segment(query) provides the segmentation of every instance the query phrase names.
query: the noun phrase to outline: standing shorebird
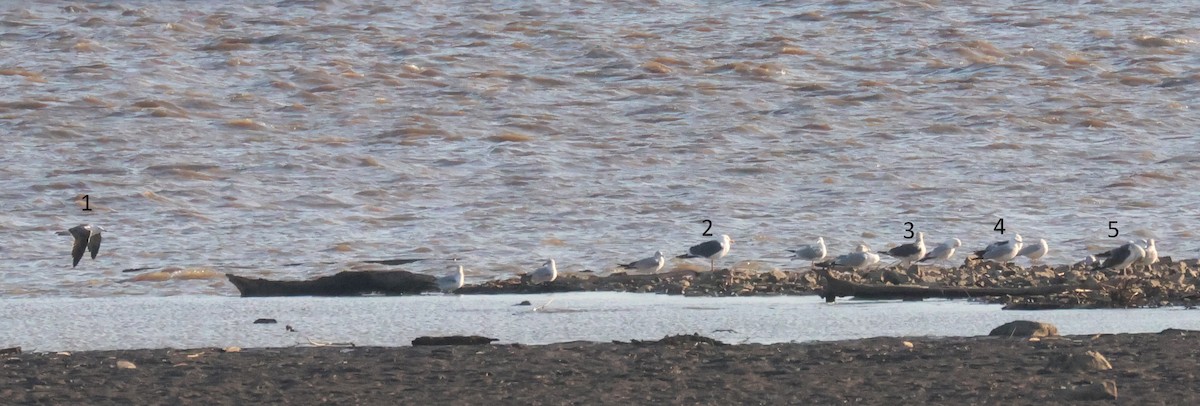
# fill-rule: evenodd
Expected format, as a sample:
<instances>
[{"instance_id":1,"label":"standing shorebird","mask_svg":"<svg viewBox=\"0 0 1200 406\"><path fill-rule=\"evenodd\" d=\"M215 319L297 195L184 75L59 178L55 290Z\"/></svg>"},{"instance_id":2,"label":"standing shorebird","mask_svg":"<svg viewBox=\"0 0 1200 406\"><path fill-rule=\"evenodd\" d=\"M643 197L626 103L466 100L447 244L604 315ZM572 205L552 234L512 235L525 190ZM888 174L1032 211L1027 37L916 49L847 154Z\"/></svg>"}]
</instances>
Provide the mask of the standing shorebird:
<instances>
[{"instance_id":1,"label":"standing shorebird","mask_svg":"<svg viewBox=\"0 0 1200 406\"><path fill-rule=\"evenodd\" d=\"M1151 266L1159 261L1159 257L1155 239L1143 240L1144 255L1138 264L1145 266L1149 272Z\"/></svg>"},{"instance_id":2,"label":"standing shorebird","mask_svg":"<svg viewBox=\"0 0 1200 406\"><path fill-rule=\"evenodd\" d=\"M456 271L442 277L438 278L436 282L439 290L446 293L450 293L464 286L464 269L462 265L458 265Z\"/></svg>"},{"instance_id":3,"label":"standing shorebird","mask_svg":"<svg viewBox=\"0 0 1200 406\"><path fill-rule=\"evenodd\" d=\"M914 262L924 258L926 252L926 248L923 237L923 232L918 232L916 242L905 244L897 246L887 251L881 251L878 253L888 255L899 260L903 267L907 268Z\"/></svg>"},{"instance_id":4,"label":"standing shorebird","mask_svg":"<svg viewBox=\"0 0 1200 406\"><path fill-rule=\"evenodd\" d=\"M532 272L530 278L530 283L535 285L553 282L557 277L558 273L554 259L551 258L544 262L542 266Z\"/></svg>"},{"instance_id":5,"label":"standing shorebird","mask_svg":"<svg viewBox=\"0 0 1200 406\"><path fill-rule=\"evenodd\" d=\"M1002 264L1010 261L1020 253L1023 245L1023 239L1019 234L1015 234L1012 240L1001 241L990 244L984 249L973 253L977 258L984 260L991 260Z\"/></svg>"},{"instance_id":6,"label":"standing shorebird","mask_svg":"<svg viewBox=\"0 0 1200 406\"><path fill-rule=\"evenodd\" d=\"M665 265L666 261L665 255L660 251L656 251L654 255L637 261L619 265L619 268L636 270L641 273L656 273L662 269Z\"/></svg>"},{"instance_id":7,"label":"standing shorebird","mask_svg":"<svg viewBox=\"0 0 1200 406\"><path fill-rule=\"evenodd\" d=\"M100 233L105 230L101 227L88 224L84 225L79 225L66 231L60 231L55 234L60 235L71 235L74 239L71 253L73 262L72 267L76 267L84 255L85 250L89 251L93 260L97 257L102 238Z\"/></svg>"},{"instance_id":8,"label":"standing shorebird","mask_svg":"<svg viewBox=\"0 0 1200 406\"><path fill-rule=\"evenodd\" d=\"M690 247L688 254L679 255L677 258L697 258L701 257L710 259L710 271L715 271L715 261L727 255L730 249L732 242L735 242L728 235L722 234L719 239L709 241Z\"/></svg>"},{"instance_id":9,"label":"standing shorebird","mask_svg":"<svg viewBox=\"0 0 1200 406\"><path fill-rule=\"evenodd\" d=\"M867 268L879 262L881 258L875 253L871 252L868 246L864 244L859 244L854 252L838 256L834 260L825 262L818 265L827 266L841 266L850 268L852 272L862 268Z\"/></svg>"},{"instance_id":10,"label":"standing shorebird","mask_svg":"<svg viewBox=\"0 0 1200 406\"><path fill-rule=\"evenodd\" d=\"M805 245L793 250L787 250L795 255L790 258L793 260L798 259L810 261L810 265L814 265L818 261L823 260L827 255L827 248L825 243L823 237L819 237L816 244L812 245Z\"/></svg>"},{"instance_id":11,"label":"standing shorebird","mask_svg":"<svg viewBox=\"0 0 1200 406\"><path fill-rule=\"evenodd\" d=\"M962 244L960 240L956 238L954 238L939 245L929 252L921 259L917 262L936 261L947 261L954 255L956 251Z\"/></svg>"},{"instance_id":12,"label":"standing shorebird","mask_svg":"<svg viewBox=\"0 0 1200 406\"><path fill-rule=\"evenodd\" d=\"M1048 245L1045 239L1039 239L1037 243L1024 246L1021 248L1017 255L1027 257L1032 261L1037 261L1048 253Z\"/></svg>"},{"instance_id":13,"label":"standing shorebird","mask_svg":"<svg viewBox=\"0 0 1200 406\"><path fill-rule=\"evenodd\" d=\"M1139 245L1131 241L1121 246L1100 254L1094 255L1098 258L1104 258L1103 262L1098 264L1095 268L1096 270L1113 269L1119 270L1123 273L1125 269L1142 259L1146 254L1145 250Z\"/></svg>"}]
</instances>

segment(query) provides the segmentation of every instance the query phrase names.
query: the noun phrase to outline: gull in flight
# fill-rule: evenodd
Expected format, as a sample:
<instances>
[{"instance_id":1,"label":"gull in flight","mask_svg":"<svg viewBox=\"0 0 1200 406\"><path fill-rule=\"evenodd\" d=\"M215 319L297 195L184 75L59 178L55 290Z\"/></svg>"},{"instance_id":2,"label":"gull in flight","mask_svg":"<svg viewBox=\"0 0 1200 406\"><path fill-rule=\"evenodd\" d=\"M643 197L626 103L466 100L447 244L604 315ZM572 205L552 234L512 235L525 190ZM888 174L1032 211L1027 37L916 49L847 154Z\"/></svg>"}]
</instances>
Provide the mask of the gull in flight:
<instances>
[{"instance_id":1,"label":"gull in flight","mask_svg":"<svg viewBox=\"0 0 1200 406\"><path fill-rule=\"evenodd\" d=\"M531 284L540 284L552 282L557 278L558 273L554 259L550 258L542 266L532 272L530 279Z\"/></svg>"},{"instance_id":2,"label":"gull in flight","mask_svg":"<svg viewBox=\"0 0 1200 406\"><path fill-rule=\"evenodd\" d=\"M55 234L60 235L72 235L74 240L71 253L73 261L72 268L76 267L84 255L85 250L90 251L92 260L96 258L102 239L101 232L105 230L101 227L88 224L86 225L79 225L66 231L60 231Z\"/></svg>"},{"instance_id":3,"label":"gull in flight","mask_svg":"<svg viewBox=\"0 0 1200 406\"><path fill-rule=\"evenodd\" d=\"M956 238L954 238L939 245L929 252L921 259L917 262L936 261L946 261L954 255L956 251L962 244L960 240Z\"/></svg>"},{"instance_id":4,"label":"gull in flight","mask_svg":"<svg viewBox=\"0 0 1200 406\"><path fill-rule=\"evenodd\" d=\"M458 265L456 271L437 279L437 285L439 290L446 293L450 293L464 286L464 269L462 265Z\"/></svg>"},{"instance_id":5,"label":"gull in flight","mask_svg":"<svg viewBox=\"0 0 1200 406\"><path fill-rule=\"evenodd\" d=\"M1039 239L1037 243L1024 246L1020 250L1017 255L1028 257L1032 261L1037 261L1042 257L1048 253L1048 245L1045 239Z\"/></svg>"},{"instance_id":6,"label":"gull in flight","mask_svg":"<svg viewBox=\"0 0 1200 406\"><path fill-rule=\"evenodd\" d=\"M665 255L660 251L656 251L654 256L625 264L619 265L619 268L628 269L632 269L642 273L656 273L662 269L665 265L666 261Z\"/></svg>"},{"instance_id":7,"label":"gull in flight","mask_svg":"<svg viewBox=\"0 0 1200 406\"><path fill-rule=\"evenodd\" d=\"M818 265L825 266L837 266L848 267L852 271L856 271L861 268L866 268L879 262L881 258L875 253L871 252L868 246L864 244L859 244L854 252L838 256L833 260Z\"/></svg>"},{"instance_id":8,"label":"gull in flight","mask_svg":"<svg viewBox=\"0 0 1200 406\"><path fill-rule=\"evenodd\" d=\"M813 264L824 259L827 255L827 249L823 237L819 237L815 245L804 245L797 249L788 251L794 254L791 258L793 260L797 259L806 260Z\"/></svg>"},{"instance_id":9,"label":"gull in flight","mask_svg":"<svg viewBox=\"0 0 1200 406\"><path fill-rule=\"evenodd\" d=\"M676 258L697 258L702 257L710 259L711 271L715 271L715 261L727 255L730 249L732 242L735 242L728 235L722 234L719 239L709 241L690 247L688 254L680 255Z\"/></svg>"},{"instance_id":10,"label":"gull in flight","mask_svg":"<svg viewBox=\"0 0 1200 406\"><path fill-rule=\"evenodd\" d=\"M923 237L923 232L918 232L916 242L900 245L887 251L880 251L879 254L886 254L901 261L902 266L906 268L914 262L925 257L926 252L926 248Z\"/></svg>"},{"instance_id":11,"label":"gull in flight","mask_svg":"<svg viewBox=\"0 0 1200 406\"><path fill-rule=\"evenodd\" d=\"M1103 262L1098 264L1095 270L1114 269L1123 272L1127 268L1143 258L1146 254L1144 248L1130 240L1129 242L1106 252L1094 255L1098 258L1104 258Z\"/></svg>"},{"instance_id":12,"label":"gull in flight","mask_svg":"<svg viewBox=\"0 0 1200 406\"><path fill-rule=\"evenodd\" d=\"M1007 263L1017 256L1021 251L1023 240L1019 234L1015 234L1012 240L1001 241L990 244L984 249L979 251L975 251L974 255L980 259L994 261L1000 263Z\"/></svg>"}]
</instances>

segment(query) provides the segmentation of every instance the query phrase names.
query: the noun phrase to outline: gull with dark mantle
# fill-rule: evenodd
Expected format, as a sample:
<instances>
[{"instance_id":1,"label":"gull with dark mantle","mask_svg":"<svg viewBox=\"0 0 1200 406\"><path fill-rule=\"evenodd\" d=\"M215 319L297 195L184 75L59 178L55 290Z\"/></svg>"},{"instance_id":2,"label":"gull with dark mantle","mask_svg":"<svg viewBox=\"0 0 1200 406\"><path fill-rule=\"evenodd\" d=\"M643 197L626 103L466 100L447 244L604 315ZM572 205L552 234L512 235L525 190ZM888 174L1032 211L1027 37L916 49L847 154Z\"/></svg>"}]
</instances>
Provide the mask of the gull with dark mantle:
<instances>
[{"instance_id":1,"label":"gull with dark mantle","mask_svg":"<svg viewBox=\"0 0 1200 406\"><path fill-rule=\"evenodd\" d=\"M1096 270L1113 269L1123 272L1127 268L1142 259L1146 254L1144 248L1132 241L1121 246L1100 254L1096 254L1095 257L1105 259L1095 267Z\"/></svg>"},{"instance_id":2,"label":"gull with dark mantle","mask_svg":"<svg viewBox=\"0 0 1200 406\"><path fill-rule=\"evenodd\" d=\"M923 232L918 232L916 242L905 244L894 247L887 251L879 251L879 253L888 255L899 260L902 266L906 268L914 262L924 258L926 254L926 248L923 237Z\"/></svg>"},{"instance_id":3,"label":"gull with dark mantle","mask_svg":"<svg viewBox=\"0 0 1200 406\"><path fill-rule=\"evenodd\" d=\"M94 260L97 256L100 246L102 238L100 233L105 230L102 227L86 224L74 227L66 231L60 231L55 234L60 235L69 235L73 237L72 256L72 268L76 267L83 257L85 250L90 252L91 258Z\"/></svg>"},{"instance_id":4,"label":"gull with dark mantle","mask_svg":"<svg viewBox=\"0 0 1200 406\"><path fill-rule=\"evenodd\" d=\"M715 271L715 261L727 255L733 241L728 235L722 234L719 239L709 241L690 247L688 254L680 255L676 258L699 258L701 257L710 259L711 271Z\"/></svg>"},{"instance_id":5,"label":"gull with dark mantle","mask_svg":"<svg viewBox=\"0 0 1200 406\"><path fill-rule=\"evenodd\" d=\"M656 251L653 256L618 266L619 268L635 270L642 273L656 273L665 266L666 259L664 254L660 251Z\"/></svg>"},{"instance_id":6,"label":"gull with dark mantle","mask_svg":"<svg viewBox=\"0 0 1200 406\"><path fill-rule=\"evenodd\" d=\"M793 250L787 250L792 253L793 253L792 260L798 259L810 261L810 264L814 264L818 261L823 260L827 255L827 248L825 243L823 237L819 237L816 244L812 245L805 245Z\"/></svg>"}]
</instances>

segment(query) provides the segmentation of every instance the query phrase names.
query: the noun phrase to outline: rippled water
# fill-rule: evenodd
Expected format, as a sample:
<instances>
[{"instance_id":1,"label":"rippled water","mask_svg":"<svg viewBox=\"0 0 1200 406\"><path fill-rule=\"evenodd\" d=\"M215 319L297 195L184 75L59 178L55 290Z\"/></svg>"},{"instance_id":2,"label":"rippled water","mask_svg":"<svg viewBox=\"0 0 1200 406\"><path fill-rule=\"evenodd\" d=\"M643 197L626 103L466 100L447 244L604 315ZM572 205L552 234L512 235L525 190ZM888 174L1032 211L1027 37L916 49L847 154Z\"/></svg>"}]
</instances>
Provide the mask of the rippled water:
<instances>
[{"instance_id":1,"label":"rippled water","mask_svg":"<svg viewBox=\"0 0 1200 406\"><path fill-rule=\"evenodd\" d=\"M179 266L294 278L330 273L349 261L402 257L462 257L474 279L525 271L554 256L564 271L603 270L661 249L673 255L702 240L705 218L737 241L724 264L752 260L790 268L782 250L824 236L835 253L864 241L879 249L901 241L906 221L935 242L959 236L969 249L1013 234L1051 241L1050 262L1065 262L1136 236L1157 237L1163 255L1200 257L1200 245L1193 241L1200 201L1191 186L1200 180L1197 128L1200 4L1174 1L934 2L710 2L664 1L425 2L393 7L353 1L125 2L115 4L14 2L0 8L0 207L0 295L234 294L220 278L122 284L121 268ZM69 240L52 233L85 221L107 228L100 258L69 268ZM429 263L405 268L441 274L445 264ZM1121 237L1108 239L1108 221L1118 221ZM997 235L992 226L1002 216L1009 233ZM80 211L84 193L93 212Z\"/></svg>"},{"instance_id":2,"label":"rippled water","mask_svg":"<svg viewBox=\"0 0 1200 406\"><path fill-rule=\"evenodd\" d=\"M1037 320L1052 323L1065 335L1159 332L1167 328L1196 329L1200 326L1200 313L1181 309L1014 311L999 311L999 306L937 300L921 302L840 302L829 306L816 296L794 297L695 298L673 296L621 293L573 293L552 295L495 295L343 298L240 298L187 296L144 298L36 298L0 301L0 313L12 317L0 319L0 349L18 345L27 351L226 347L279 347L310 344L310 340L376 346L407 346L416 337L428 335L480 335L500 339L504 343L543 344L572 341L651 340L668 335L698 333L730 343L769 343L841 340L885 336L983 336L995 327L1013 320ZM527 306L512 306L525 299L544 307L538 312ZM274 318L278 324L251 324L257 318ZM292 326L297 332L287 332L284 326Z\"/></svg>"}]
</instances>

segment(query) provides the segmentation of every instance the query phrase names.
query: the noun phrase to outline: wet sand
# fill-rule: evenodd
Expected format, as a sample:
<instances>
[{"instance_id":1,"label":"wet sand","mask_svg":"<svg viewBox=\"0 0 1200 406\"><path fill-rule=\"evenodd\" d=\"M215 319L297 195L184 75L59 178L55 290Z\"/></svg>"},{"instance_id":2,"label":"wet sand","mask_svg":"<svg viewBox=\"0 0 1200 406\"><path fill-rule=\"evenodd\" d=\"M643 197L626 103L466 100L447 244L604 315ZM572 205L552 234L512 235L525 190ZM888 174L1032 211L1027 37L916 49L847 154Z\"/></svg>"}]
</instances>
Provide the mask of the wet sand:
<instances>
[{"instance_id":1,"label":"wet sand","mask_svg":"<svg viewBox=\"0 0 1200 406\"><path fill-rule=\"evenodd\" d=\"M1162 333L1057 337L1034 341L1018 338L878 338L834 342L762 345L719 345L691 342L671 344L589 343L579 342L537 346L298 348L250 349L226 353L216 349L111 351L3 355L0 398L16 403L177 404L287 403L292 404L612 404L616 403L715 404L998 404L1071 403L1078 385L1115 381L1120 401L1132 404L1196 404L1200 399L1196 390L1200 361L1200 332L1169 330ZM1114 368L1106 371L1065 371L1048 367L1062 354L1094 350L1105 356ZM118 369L118 361L132 362L137 369Z\"/></svg>"}]
</instances>

